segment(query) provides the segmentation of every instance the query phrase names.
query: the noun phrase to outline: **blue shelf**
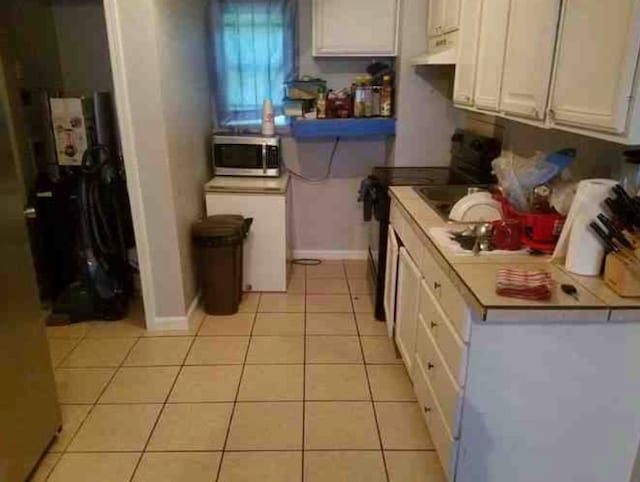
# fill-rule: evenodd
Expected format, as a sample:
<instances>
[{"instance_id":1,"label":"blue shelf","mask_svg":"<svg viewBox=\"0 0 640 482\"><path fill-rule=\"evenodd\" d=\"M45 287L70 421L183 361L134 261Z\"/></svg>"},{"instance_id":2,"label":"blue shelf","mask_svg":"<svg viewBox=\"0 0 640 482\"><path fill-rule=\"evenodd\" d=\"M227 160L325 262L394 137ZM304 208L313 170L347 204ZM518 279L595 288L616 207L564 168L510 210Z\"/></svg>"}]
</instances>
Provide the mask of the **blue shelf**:
<instances>
[{"instance_id":1,"label":"blue shelf","mask_svg":"<svg viewBox=\"0 0 640 482\"><path fill-rule=\"evenodd\" d=\"M349 118L347 119L293 119L291 123L291 129L293 137L302 139L325 138L332 138L336 137L347 138L380 137L394 136L395 132L396 120L392 118Z\"/></svg>"}]
</instances>

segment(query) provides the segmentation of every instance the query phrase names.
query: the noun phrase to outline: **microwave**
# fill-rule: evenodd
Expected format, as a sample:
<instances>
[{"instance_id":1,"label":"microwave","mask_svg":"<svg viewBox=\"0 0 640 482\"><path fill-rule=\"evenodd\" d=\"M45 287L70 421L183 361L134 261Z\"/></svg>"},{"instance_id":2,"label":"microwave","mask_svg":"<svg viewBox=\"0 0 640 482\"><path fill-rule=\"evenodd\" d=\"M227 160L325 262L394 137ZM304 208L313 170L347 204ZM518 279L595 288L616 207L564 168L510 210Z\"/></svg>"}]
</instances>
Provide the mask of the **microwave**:
<instances>
[{"instance_id":1,"label":"microwave","mask_svg":"<svg viewBox=\"0 0 640 482\"><path fill-rule=\"evenodd\" d=\"M238 135L226 134L213 134L212 147L214 175L219 176L244 176L267 177L279 177L281 173L281 149L279 137L242 134Z\"/></svg>"}]
</instances>

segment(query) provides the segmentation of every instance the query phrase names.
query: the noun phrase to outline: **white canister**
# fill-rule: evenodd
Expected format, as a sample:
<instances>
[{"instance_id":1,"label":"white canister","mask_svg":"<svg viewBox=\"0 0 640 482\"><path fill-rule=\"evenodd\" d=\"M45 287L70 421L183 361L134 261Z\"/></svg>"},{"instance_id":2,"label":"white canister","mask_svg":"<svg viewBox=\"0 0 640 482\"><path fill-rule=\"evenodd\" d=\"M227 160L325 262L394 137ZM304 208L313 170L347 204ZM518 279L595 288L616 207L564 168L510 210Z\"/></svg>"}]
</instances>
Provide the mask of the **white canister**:
<instances>
[{"instance_id":1,"label":"white canister","mask_svg":"<svg viewBox=\"0 0 640 482\"><path fill-rule=\"evenodd\" d=\"M262 135L267 136L271 136L275 135L275 122L273 105L271 99L265 99L263 103L262 118L262 127L261 131Z\"/></svg>"}]
</instances>

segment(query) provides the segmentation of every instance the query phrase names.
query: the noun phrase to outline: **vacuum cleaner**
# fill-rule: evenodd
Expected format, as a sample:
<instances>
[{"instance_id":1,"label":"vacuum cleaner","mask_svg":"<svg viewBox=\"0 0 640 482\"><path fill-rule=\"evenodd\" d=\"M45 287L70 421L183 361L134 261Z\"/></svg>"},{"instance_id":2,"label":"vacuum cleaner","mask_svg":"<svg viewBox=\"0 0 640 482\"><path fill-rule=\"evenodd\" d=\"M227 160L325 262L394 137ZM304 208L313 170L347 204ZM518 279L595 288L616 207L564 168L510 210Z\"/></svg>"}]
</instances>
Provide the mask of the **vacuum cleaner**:
<instances>
[{"instance_id":1,"label":"vacuum cleaner","mask_svg":"<svg viewBox=\"0 0 640 482\"><path fill-rule=\"evenodd\" d=\"M108 146L97 144L88 148L84 153L78 176L76 203L77 216L76 251L78 270L78 278L66 288L54 303L50 319L53 325L62 322L76 322L93 319L112 320L122 319L126 314L133 290L132 269L128 260L128 239L129 210L124 180L113 161Z\"/></svg>"}]
</instances>

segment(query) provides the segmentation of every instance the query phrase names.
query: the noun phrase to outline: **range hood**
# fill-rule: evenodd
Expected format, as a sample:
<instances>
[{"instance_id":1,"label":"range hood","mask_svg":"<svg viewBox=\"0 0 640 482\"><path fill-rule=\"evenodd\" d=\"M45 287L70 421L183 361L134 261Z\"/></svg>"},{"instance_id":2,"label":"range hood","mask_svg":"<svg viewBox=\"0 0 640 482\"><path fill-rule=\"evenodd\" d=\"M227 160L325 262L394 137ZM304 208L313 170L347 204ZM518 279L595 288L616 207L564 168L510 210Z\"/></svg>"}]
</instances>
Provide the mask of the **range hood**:
<instances>
[{"instance_id":1,"label":"range hood","mask_svg":"<svg viewBox=\"0 0 640 482\"><path fill-rule=\"evenodd\" d=\"M428 52L415 57L411 58L411 62L413 66L426 65L455 65L457 58L457 50L454 46L441 51L429 53Z\"/></svg>"}]
</instances>

